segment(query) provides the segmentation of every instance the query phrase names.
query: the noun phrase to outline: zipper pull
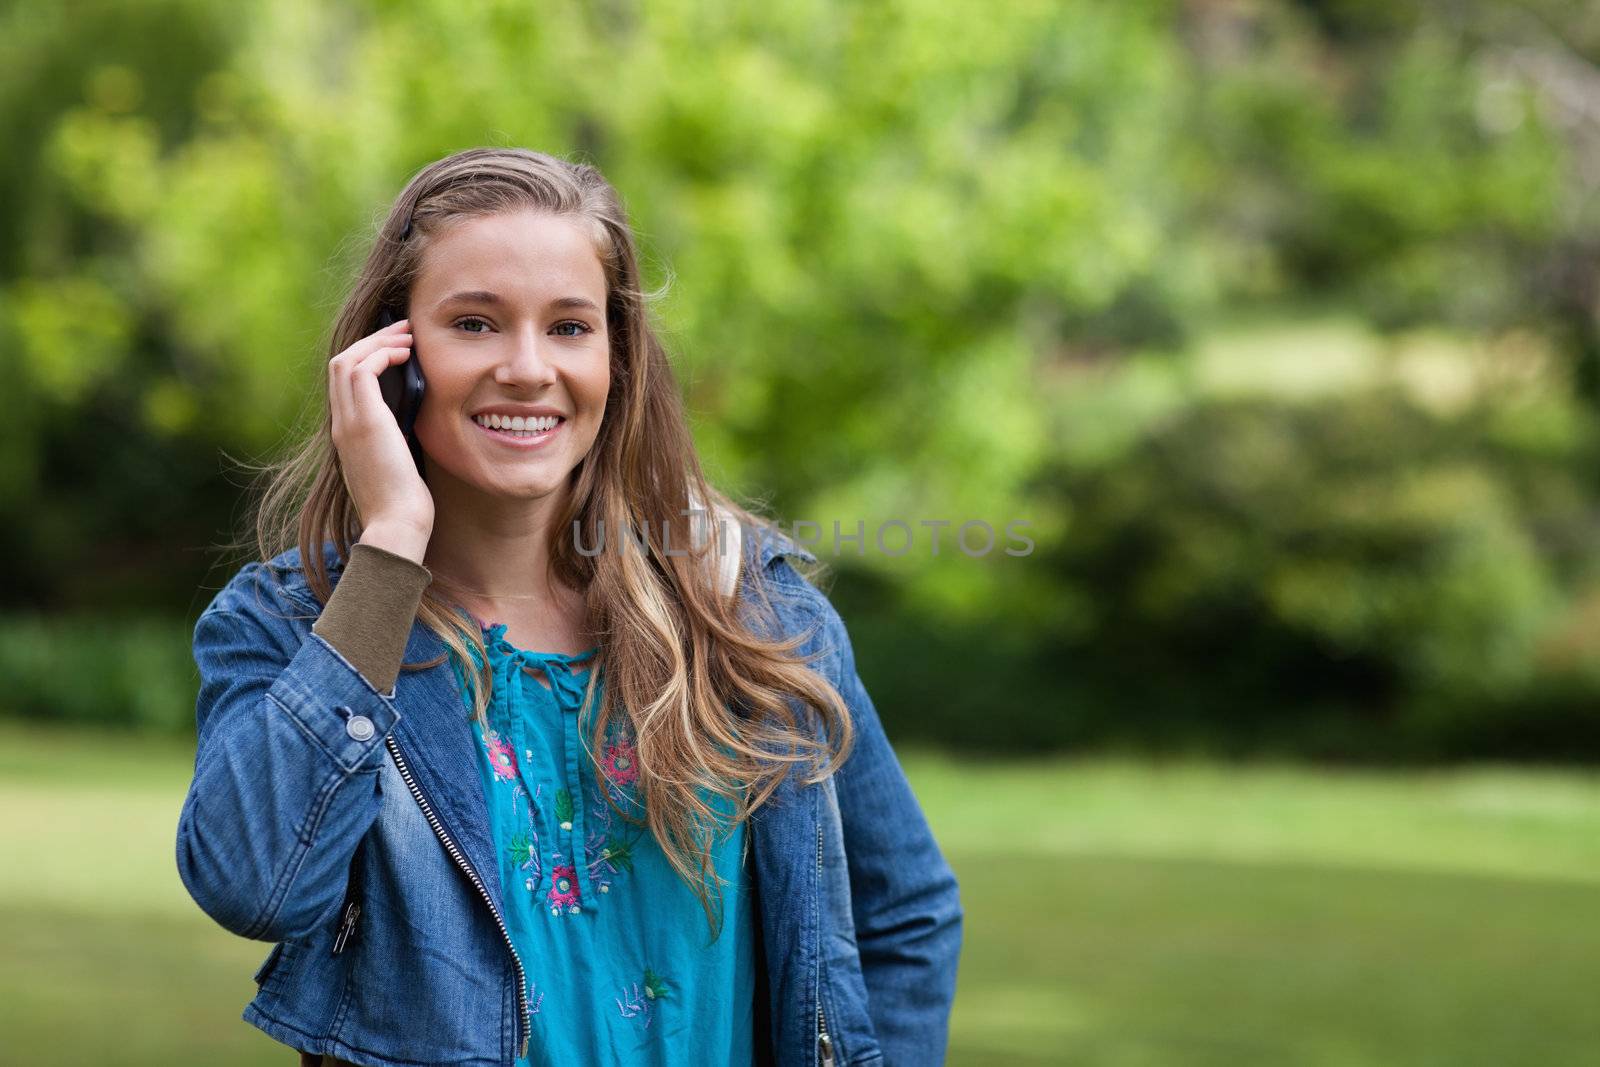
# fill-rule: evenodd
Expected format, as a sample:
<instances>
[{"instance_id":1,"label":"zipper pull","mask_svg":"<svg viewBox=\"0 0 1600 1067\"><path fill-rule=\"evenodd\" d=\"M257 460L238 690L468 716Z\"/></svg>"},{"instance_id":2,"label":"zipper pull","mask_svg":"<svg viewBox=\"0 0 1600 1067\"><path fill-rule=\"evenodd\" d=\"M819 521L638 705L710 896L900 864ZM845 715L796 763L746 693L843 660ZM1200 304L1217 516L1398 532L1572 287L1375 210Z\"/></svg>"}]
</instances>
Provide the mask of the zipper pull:
<instances>
[{"instance_id":1,"label":"zipper pull","mask_svg":"<svg viewBox=\"0 0 1600 1067\"><path fill-rule=\"evenodd\" d=\"M834 1062L834 1057L831 1038L826 1032L822 1032L818 1038L821 1062L824 1067L830 1067Z\"/></svg>"},{"instance_id":2,"label":"zipper pull","mask_svg":"<svg viewBox=\"0 0 1600 1067\"><path fill-rule=\"evenodd\" d=\"M359 903L355 901L351 901L346 904L332 948L332 955L337 955L342 952L354 928L361 909Z\"/></svg>"}]
</instances>

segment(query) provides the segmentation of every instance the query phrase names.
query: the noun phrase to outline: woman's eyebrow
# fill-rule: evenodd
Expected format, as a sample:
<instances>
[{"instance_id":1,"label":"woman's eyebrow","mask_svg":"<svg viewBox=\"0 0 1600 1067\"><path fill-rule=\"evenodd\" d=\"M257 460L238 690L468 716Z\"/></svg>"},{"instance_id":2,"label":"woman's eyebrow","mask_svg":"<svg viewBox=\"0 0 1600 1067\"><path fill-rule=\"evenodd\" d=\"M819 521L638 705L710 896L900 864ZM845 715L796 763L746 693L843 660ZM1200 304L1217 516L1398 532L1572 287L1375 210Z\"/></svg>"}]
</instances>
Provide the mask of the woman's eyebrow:
<instances>
[{"instance_id":1,"label":"woman's eyebrow","mask_svg":"<svg viewBox=\"0 0 1600 1067\"><path fill-rule=\"evenodd\" d=\"M460 291L443 298L439 303L440 307L454 303L479 303L493 305L499 305L504 303L503 299L497 294L490 291L478 290Z\"/></svg>"},{"instance_id":2,"label":"woman's eyebrow","mask_svg":"<svg viewBox=\"0 0 1600 1067\"><path fill-rule=\"evenodd\" d=\"M468 290L452 294L439 301L438 308L455 303L475 303L496 306L503 306L508 302L497 293L484 290ZM601 310L594 302L586 298L577 296L567 296L552 299L546 307L553 309L581 308L596 312Z\"/></svg>"}]
</instances>

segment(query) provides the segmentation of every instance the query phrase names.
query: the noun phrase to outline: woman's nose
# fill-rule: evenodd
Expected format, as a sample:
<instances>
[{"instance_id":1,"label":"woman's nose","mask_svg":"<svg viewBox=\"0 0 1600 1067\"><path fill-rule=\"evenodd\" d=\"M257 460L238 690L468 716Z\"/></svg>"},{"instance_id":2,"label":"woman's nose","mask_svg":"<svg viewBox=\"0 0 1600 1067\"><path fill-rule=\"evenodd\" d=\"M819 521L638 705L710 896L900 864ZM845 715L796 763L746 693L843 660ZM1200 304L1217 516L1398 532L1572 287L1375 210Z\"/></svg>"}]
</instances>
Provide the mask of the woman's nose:
<instances>
[{"instance_id":1,"label":"woman's nose","mask_svg":"<svg viewBox=\"0 0 1600 1067\"><path fill-rule=\"evenodd\" d=\"M555 368L545 347L546 340L533 327L513 334L509 346L496 369L496 382L509 385L517 384L534 385L546 384L555 380Z\"/></svg>"}]
</instances>

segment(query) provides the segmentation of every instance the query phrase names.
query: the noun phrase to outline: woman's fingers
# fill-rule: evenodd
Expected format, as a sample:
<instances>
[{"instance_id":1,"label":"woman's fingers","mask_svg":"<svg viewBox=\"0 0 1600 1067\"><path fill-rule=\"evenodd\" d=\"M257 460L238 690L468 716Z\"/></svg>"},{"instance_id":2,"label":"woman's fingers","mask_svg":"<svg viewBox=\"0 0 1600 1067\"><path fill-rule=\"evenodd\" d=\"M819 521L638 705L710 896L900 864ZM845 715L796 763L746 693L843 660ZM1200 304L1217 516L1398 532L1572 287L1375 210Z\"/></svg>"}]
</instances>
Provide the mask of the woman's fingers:
<instances>
[{"instance_id":1,"label":"woman's fingers","mask_svg":"<svg viewBox=\"0 0 1600 1067\"><path fill-rule=\"evenodd\" d=\"M364 368L369 359L377 363L372 372L374 376L393 361L396 352L409 352L412 340L408 320L402 320L357 341L330 362L329 375L329 404L335 433L358 423L361 409L357 397L357 371Z\"/></svg>"},{"instance_id":2,"label":"woman's fingers","mask_svg":"<svg viewBox=\"0 0 1600 1067\"><path fill-rule=\"evenodd\" d=\"M416 355L408 320L401 320L356 341L330 361L328 384L332 434L347 490L363 525L388 517L403 517L407 523L433 522L433 500L399 430L396 418L384 402L379 376L388 368Z\"/></svg>"},{"instance_id":3,"label":"woman's fingers","mask_svg":"<svg viewBox=\"0 0 1600 1067\"><path fill-rule=\"evenodd\" d=\"M379 375L389 367L403 362L411 356L412 350L408 344L380 348L369 354L352 367L350 377L351 410L353 418L359 418L360 413L380 410L388 412L378 380ZM403 335L408 342L409 335Z\"/></svg>"},{"instance_id":4,"label":"woman's fingers","mask_svg":"<svg viewBox=\"0 0 1600 1067\"><path fill-rule=\"evenodd\" d=\"M387 410L376 378L389 364L400 361L411 352L408 347L391 346L376 349L366 354L357 361L349 362L342 368L339 383L346 424L352 428L360 426L373 418L376 410Z\"/></svg>"}]
</instances>

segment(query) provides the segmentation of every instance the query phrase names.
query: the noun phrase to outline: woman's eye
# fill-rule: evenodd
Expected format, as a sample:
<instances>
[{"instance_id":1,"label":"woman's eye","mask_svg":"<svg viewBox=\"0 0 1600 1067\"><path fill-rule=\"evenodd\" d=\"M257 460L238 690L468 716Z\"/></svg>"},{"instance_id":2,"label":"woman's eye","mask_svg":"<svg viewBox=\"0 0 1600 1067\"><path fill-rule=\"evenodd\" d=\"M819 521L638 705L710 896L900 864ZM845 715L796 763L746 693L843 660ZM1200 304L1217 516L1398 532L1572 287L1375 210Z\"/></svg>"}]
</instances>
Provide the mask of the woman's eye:
<instances>
[{"instance_id":1,"label":"woman's eye","mask_svg":"<svg viewBox=\"0 0 1600 1067\"><path fill-rule=\"evenodd\" d=\"M464 327L469 324L478 324L488 328L489 324L484 320L475 317L471 318L465 318L458 320L455 325ZM474 330L468 332L480 333L485 331Z\"/></svg>"},{"instance_id":2,"label":"woman's eye","mask_svg":"<svg viewBox=\"0 0 1600 1067\"><path fill-rule=\"evenodd\" d=\"M587 324L574 320L568 320L557 325L555 329L559 329L569 326L575 326L583 333L591 332L591 328ZM581 336L581 333L577 334L568 334L562 335L567 337Z\"/></svg>"}]
</instances>

